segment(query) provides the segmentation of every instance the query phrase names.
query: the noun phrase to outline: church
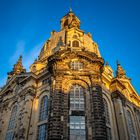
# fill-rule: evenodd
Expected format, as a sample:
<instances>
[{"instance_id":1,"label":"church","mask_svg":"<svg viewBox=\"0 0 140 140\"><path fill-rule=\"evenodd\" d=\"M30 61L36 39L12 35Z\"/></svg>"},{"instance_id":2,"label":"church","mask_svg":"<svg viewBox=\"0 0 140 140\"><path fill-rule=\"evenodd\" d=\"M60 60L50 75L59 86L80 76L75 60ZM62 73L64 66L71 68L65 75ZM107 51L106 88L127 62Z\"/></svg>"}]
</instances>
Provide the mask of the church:
<instances>
[{"instance_id":1,"label":"church","mask_svg":"<svg viewBox=\"0 0 140 140\"><path fill-rule=\"evenodd\" d=\"M71 9L60 21L61 27L60 32L52 31L49 39L44 44L40 52L38 59L36 59L30 67L30 72L27 72L22 63L22 57L21 55L13 67L12 71L8 73L6 85L0 90L0 140L140 140L140 98L131 83L130 78L127 77L125 71L119 62L117 64L116 74L114 75L113 70L107 62L105 63L101 55L96 42L92 40L92 35L89 33L85 33L80 27L80 20Z\"/></svg>"}]
</instances>

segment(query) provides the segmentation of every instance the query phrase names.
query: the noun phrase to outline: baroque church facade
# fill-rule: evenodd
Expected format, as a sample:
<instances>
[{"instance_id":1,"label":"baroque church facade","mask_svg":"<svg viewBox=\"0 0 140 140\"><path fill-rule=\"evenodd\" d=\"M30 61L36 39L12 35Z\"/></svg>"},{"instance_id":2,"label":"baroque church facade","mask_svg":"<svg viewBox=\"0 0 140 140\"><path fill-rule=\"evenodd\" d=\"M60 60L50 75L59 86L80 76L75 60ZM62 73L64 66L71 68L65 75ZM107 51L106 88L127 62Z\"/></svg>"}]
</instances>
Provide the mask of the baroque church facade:
<instances>
[{"instance_id":1,"label":"baroque church facade","mask_svg":"<svg viewBox=\"0 0 140 140\"><path fill-rule=\"evenodd\" d=\"M22 55L14 66L12 71L8 73L6 85L0 90L0 140L140 140L140 98L132 85L130 80L126 75L125 71L119 63L117 65L116 75L114 76L112 68L110 67L108 63L104 64L104 60L99 52L98 45L93 41L90 33L86 33L80 29L80 21L76 15L70 10L61 20L61 27L60 32L52 31L49 39L45 43L40 53L38 58L30 67L30 72L26 72L22 64Z\"/></svg>"}]
</instances>

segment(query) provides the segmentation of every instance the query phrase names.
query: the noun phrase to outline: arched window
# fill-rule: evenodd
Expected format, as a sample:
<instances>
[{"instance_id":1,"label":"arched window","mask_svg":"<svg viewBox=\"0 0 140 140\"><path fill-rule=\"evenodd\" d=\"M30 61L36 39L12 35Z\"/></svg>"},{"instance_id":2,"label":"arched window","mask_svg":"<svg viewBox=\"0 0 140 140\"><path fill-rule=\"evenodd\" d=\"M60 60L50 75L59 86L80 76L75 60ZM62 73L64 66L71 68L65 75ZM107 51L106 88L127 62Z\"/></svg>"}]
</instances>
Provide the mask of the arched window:
<instances>
[{"instance_id":1,"label":"arched window","mask_svg":"<svg viewBox=\"0 0 140 140\"><path fill-rule=\"evenodd\" d=\"M40 108L39 121L42 121L46 119L48 115L48 96L45 96L41 99Z\"/></svg>"},{"instance_id":2,"label":"arched window","mask_svg":"<svg viewBox=\"0 0 140 140\"><path fill-rule=\"evenodd\" d=\"M74 85L74 87L73 85L70 91L70 110L83 110L84 112L84 92L82 87L78 85Z\"/></svg>"},{"instance_id":3,"label":"arched window","mask_svg":"<svg viewBox=\"0 0 140 140\"><path fill-rule=\"evenodd\" d=\"M69 116L70 126L69 132L70 134L70 140L86 140L86 136L85 123L85 106L84 108L85 104L84 95L84 90L81 86L77 85L73 85L71 88L70 93L70 99L69 97L70 104L70 108L69 108L71 112L71 115Z\"/></svg>"},{"instance_id":4,"label":"arched window","mask_svg":"<svg viewBox=\"0 0 140 140\"><path fill-rule=\"evenodd\" d=\"M111 129L110 118L108 106L107 102L104 98L103 100L104 104L104 110L106 122L107 134L107 140L111 140L112 138L111 133Z\"/></svg>"},{"instance_id":5,"label":"arched window","mask_svg":"<svg viewBox=\"0 0 140 140\"><path fill-rule=\"evenodd\" d=\"M136 136L133 123L132 120L131 114L130 111L127 110L127 121L128 127L130 138L130 140L136 140L137 139Z\"/></svg>"},{"instance_id":6,"label":"arched window","mask_svg":"<svg viewBox=\"0 0 140 140\"><path fill-rule=\"evenodd\" d=\"M41 100L40 105L39 120L38 131L38 135L37 140L46 140L47 136L47 122L46 121L48 117L48 97L46 94Z\"/></svg>"},{"instance_id":7,"label":"arched window","mask_svg":"<svg viewBox=\"0 0 140 140\"><path fill-rule=\"evenodd\" d=\"M6 140L13 140L14 132L15 125L16 121L17 110L17 106L14 106L12 110L11 115L9 122L8 128L6 136Z\"/></svg>"},{"instance_id":8,"label":"arched window","mask_svg":"<svg viewBox=\"0 0 140 140\"><path fill-rule=\"evenodd\" d=\"M79 41L74 40L72 43L72 47L79 47Z\"/></svg>"}]
</instances>

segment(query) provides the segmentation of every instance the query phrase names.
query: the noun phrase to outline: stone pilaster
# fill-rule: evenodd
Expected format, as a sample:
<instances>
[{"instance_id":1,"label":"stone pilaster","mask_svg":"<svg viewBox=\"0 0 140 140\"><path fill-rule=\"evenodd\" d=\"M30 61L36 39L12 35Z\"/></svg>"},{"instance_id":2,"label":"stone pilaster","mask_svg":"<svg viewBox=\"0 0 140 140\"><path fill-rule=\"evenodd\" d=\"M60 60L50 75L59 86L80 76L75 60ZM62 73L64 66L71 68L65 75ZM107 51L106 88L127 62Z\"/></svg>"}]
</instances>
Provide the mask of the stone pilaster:
<instances>
[{"instance_id":1,"label":"stone pilaster","mask_svg":"<svg viewBox=\"0 0 140 140\"><path fill-rule=\"evenodd\" d=\"M119 136L119 139L122 140L127 140L128 138L128 134L126 125L126 121L124 107L124 101L122 96L120 92L119 94L119 91L116 91L112 93L112 98L114 106L115 115L117 123L115 124L117 124L117 128Z\"/></svg>"},{"instance_id":2,"label":"stone pilaster","mask_svg":"<svg viewBox=\"0 0 140 140\"><path fill-rule=\"evenodd\" d=\"M25 133L25 138L28 140L29 132L31 126L30 122L31 122L32 113L33 109L33 103L34 97L33 97L29 95L29 96L26 97L25 104L25 106L24 109L25 107L24 111L24 115L23 120L24 124L23 127L23 131L24 129L27 130L23 133Z\"/></svg>"},{"instance_id":3,"label":"stone pilaster","mask_svg":"<svg viewBox=\"0 0 140 140\"><path fill-rule=\"evenodd\" d=\"M88 140L92 140L92 124L91 121L92 123L91 109L92 111L91 104L91 100L90 93L89 89L87 89L85 95L85 111L86 125L86 139Z\"/></svg>"},{"instance_id":4,"label":"stone pilaster","mask_svg":"<svg viewBox=\"0 0 140 140\"><path fill-rule=\"evenodd\" d=\"M24 139L28 140L30 125L31 118L32 112L33 102L34 96L32 93L31 95L29 90L29 93L28 92L25 96L21 97L21 101L19 102L21 102L20 106L21 106L19 113L18 124L17 131L16 140L26 140Z\"/></svg>"},{"instance_id":5,"label":"stone pilaster","mask_svg":"<svg viewBox=\"0 0 140 140\"><path fill-rule=\"evenodd\" d=\"M53 86L52 92L50 96L50 112L49 116L48 131L48 139L51 140L59 140L63 139L63 133L62 120L63 116L61 116L62 112L62 106L64 106L62 102L62 78L58 76L53 80L55 80L55 84ZM53 82L54 84L54 81Z\"/></svg>"},{"instance_id":6,"label":"stone pilaster","mask_svg":"<svg viewBox=\"0 0 140 140\"><path fill-rule=\"evenodd\" d=\"M102 94L102 90L101 86L97 85L96 85L92 87L91 90L91 111L92 123L91 121L92 125L92 135L93 133L92 139L97 140L107 140L106 124L105 120L104 109L103 99Z\"/></svg>"},{"instance_id":7,"label":"stone pilaster","mask_svg":"<svg viewBox=\"0 0 140 140\"><path fill-rule=\"evenodd\" d=\"M62 106L61 119L62 130L63 140L68 140L69 138L68 129L68 125L69 119L68 121L69 117L69 95L65 93L62 93L62 101L61 99L62 103Z\"/></svg>"}]
</instances>

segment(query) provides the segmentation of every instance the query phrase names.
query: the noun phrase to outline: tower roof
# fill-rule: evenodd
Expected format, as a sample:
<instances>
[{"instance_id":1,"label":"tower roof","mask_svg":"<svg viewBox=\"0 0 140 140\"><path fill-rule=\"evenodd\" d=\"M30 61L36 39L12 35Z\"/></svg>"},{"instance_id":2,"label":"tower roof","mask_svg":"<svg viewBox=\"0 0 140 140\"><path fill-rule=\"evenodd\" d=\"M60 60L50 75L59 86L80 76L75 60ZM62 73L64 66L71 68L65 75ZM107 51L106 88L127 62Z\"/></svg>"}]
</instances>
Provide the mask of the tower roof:
<instances>
[{"instance_id":1,"label":"tower roof","mask_svg":"<svg viewBox=\"0 0 140 140\"><path fill-rule=\"evenodd\" d=\"M69 11L61 20L61 29L68 28L70 28L75 27L80 28L80 21L78 17L76 16L72 10L72 9L71 7Z\"/></svg>"},{"instance_id":2,"label":"tower roof","mask_svg":"<svg viewBox=\"0 0 140 140\"><path fill-rule=\"evenodd\" d=\"M118 61L117 62L117 66L116 77L119 78L127 78L125 70L124 70Z\"/></svg>"},{"instance_id":3,"label":"tower roof","mask_svg":"<svg viewBox=\"0 0 140 140\"><path fill-rule=\"evenodd\" d=\"M8 75L10 77L14 75L17 75L21 73L25 73L27 71L23 68L22 61L22 56L20 56L16 64L14 65L13 70L14 71L9 72Z\"/></svg>"}]
</instances>

